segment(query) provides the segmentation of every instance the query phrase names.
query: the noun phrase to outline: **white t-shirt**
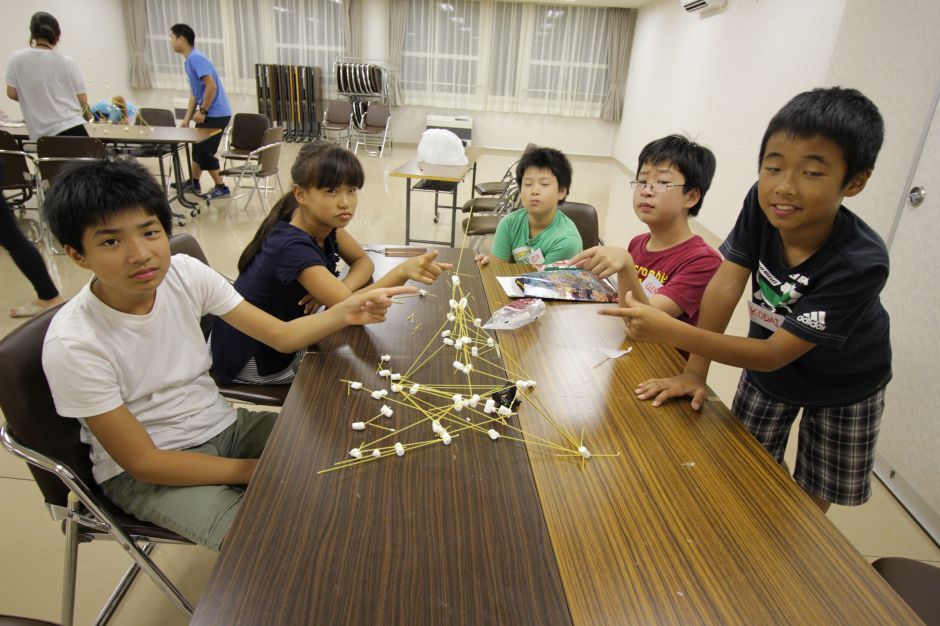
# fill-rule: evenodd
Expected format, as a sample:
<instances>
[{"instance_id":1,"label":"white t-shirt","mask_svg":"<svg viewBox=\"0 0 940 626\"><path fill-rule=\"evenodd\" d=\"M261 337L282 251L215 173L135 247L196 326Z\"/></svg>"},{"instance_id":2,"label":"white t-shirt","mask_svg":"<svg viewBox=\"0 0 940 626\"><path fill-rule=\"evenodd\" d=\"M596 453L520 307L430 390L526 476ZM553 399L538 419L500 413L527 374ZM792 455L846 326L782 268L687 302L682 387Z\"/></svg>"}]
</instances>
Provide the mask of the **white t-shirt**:
<instances>
[{"instance_id":1,"label":"white t-shirt","mask_svg":"<svg viewBox=\"0 0 940 626\"><path fill-rule=\"evenodd\" d=\"M203 444L235 422L235 410L223 399L209 373L211 358L199 324L201 317L207 314L224 315L244 300L223 277L203 263L186 255L174 255L165 279L158 288L153 309L146 315L127 314L109 307L93 294L90 282L54 316L45 338L42 361L58 413L66 417L83 418L100 414L125 405L144 427L157 447L163 449L180 450ZM81 440L90 445L94 477L100 483L124 471L106 452L82 420Z\"/></svg>"},{"instance_id":2,"label":"white t-shirt","mask_svg":"<svg viewBox=\"0 0 940 626\"><path fill-rule=\"evenodd\" d=\"M34 141L42 136L56 135L65 130L84 123L77 94L87 92L78 66L71 58L51 49L29 48L14 52L7 67L6 84L16 89L21 110L29 132L30 139Z\"/></svg>"}]
</instances>

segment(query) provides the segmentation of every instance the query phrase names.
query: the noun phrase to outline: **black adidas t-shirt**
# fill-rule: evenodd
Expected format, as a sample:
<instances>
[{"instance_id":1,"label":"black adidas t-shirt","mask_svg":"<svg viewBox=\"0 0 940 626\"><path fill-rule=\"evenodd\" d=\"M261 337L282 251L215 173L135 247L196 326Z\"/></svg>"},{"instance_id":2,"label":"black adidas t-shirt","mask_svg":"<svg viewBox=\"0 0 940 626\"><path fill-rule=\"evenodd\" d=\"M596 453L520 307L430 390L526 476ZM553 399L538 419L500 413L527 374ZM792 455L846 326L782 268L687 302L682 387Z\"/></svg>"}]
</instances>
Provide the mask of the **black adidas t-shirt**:
<instances>
[{"instance_id":1,"label":"black adidas t-shirt","mask_svg":"<svg viewBox=\"0 0 940 626\"><path fill-rule=\"evenodd\" d=\"M885 385L891 379L891 355L888 314L881 305L879 295L887 280L889 264L887 249L879 235L845 207L840 207L833 231L823 246L807 260L792 268L785 265L779 232L770 223L759 206L756 183L747 195L736 225L719 250L726 259L749 269L752 274L752 298L749 304L750 322L749 337L765 339L779 326L816 346L802 356L775 372L749 372L756 385L765 393L778 401L801 406L833 406L848 405L866 398Z\"/></svg>"}]
</instances>

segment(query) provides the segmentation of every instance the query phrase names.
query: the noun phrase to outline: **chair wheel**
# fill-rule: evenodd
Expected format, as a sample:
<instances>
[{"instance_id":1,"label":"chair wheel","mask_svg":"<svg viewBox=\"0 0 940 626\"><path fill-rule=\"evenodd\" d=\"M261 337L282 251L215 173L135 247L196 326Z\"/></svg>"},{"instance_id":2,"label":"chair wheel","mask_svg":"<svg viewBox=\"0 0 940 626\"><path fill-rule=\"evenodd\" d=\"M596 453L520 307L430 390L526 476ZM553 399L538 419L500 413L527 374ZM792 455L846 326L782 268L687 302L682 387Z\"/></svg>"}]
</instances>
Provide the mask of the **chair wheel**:
<instances>
[{"instance_id":1,"label":"chair wheel","mask_svg":"<svg viewBox=\"0 0 940 626\"><path fill-rule=\"evenodd\" d=\"M195 209L191 209L190 214L194 219L199 212L199 210L194 208Z\"/></svg>"},{"instance_id":2,"label":"chair wheel","mask_svg":"<svg viewBox=\"0 0 940 626\"><path fill-rule=\"evenodd\" d=\"M433 219L434 223L439 223L440 219L440 217L439 216L435 216Z\"/></svg>"},{"instance_id":3,"label":"chair wheel","mask_svg":"<svg viewBox=\"0 0 940 626\"><path fill-rule=\"evenodd\" d=\"M185 219L183 218L178 218L177 221L177 225L181 227L185 226L186 224Z\"/></svg>"}]
</instances>

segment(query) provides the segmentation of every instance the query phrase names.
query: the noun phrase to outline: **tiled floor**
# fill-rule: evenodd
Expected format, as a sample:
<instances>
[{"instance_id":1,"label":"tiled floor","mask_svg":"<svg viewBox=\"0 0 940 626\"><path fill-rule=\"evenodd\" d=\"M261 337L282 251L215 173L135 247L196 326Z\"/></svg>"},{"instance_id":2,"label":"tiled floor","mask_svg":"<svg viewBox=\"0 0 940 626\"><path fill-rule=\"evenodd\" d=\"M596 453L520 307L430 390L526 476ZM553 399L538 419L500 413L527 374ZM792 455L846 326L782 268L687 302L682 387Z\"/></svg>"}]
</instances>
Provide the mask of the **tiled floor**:
<instances>
[{"instance_id":1,"label":"tiled floor","mask_svg":"<svg viewBox=\"0 0 940 626\"><path fill-rule=\"evenodd\" d=\"M58 524L51 522L24 463L0 452L0 552L4 566L0 570L0 612L56 620L58 616L61 580L63 538ZM828 516L868 559L891 555L920 559L940 564L940 551L879 483L875 480L875 495L867 505L855 508L834 507ZM415 154L412 146L397 146L383 158L363 157L367 177L357 214L348 230L361 242L404 243L404 180L387 176L392 169ZM575 173L570 199L593 204L598 210L602 237L609 243L624 243L643 229L632 210L628 182L630 173L608 158L578 157L572 159ZM213 267L234 276L237 258L265 213L256 199L250 209L243 209L243 198L232 208L221 200L179 230L193 233L202 244ZM128 564L128 559L112 543L82 545L79 556L79 584L76 623L90 623ZM215 560L215 554L202 548L183 546L161 546L155 552L156 558L193 602L197 601ZM182 624L186 621L145 576L139 577L113 622L117 624ZM34 297L27 281L21 276L6 253L0 251L0 280L6 286L0 295L0 337L20 323L7 317L5 311ZM430 219L431 194L415 194L415 238L449 238L449 222L446 215L437 226ZM46 256L50 271L66 297L75 294L89 276L62 256ZM512 153L489 151L479 160L478 181L498 180L515 157ZM723 401L730 404L739 372L733 368L713 365L709 383ZM746 334L746 311L740 306L730 324L729 333ZM298 145L288 145L282 156L284 184ZM698 229L713 245L719 243L715 235ZM460 203L469 195L467 184L461 188Z\"/></svg>"}]
</instances>

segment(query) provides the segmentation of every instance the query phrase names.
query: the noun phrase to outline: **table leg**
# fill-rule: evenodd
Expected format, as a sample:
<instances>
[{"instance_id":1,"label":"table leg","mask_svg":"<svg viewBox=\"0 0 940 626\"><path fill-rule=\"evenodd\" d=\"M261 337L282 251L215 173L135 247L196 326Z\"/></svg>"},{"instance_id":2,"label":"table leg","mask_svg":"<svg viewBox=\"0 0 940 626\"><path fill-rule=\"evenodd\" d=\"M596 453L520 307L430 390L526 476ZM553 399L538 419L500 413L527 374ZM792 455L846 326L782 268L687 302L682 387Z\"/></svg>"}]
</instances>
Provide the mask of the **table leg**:
<instances>
[{"instance_id":1,"label":"table leg","mask_svg":"<svg viewBox=\"0 0 940 626\"><path fill-rule=\"evenodd\" d=\"M411 202L410 203L411 194L411 178L405 178L406 184L406 239L405 246L410 245L411 241L410 236Z\"/></svg>"},{"instance_id":2,"label":"table leg","mask_svg":"<svg viewBox=\"0 0 940 626\"><path fill-rule=\"evenodd\" d=\"M454 248L455 242L456 223L457 215L457 191L459 185L455 185L452 194L452 226L451 231L450 246Z\"/></svg>"},{"instance_id":3,"label":"table leg","mask_svg":"<svg viewBox=\"0 0 940 626\"><path fill-rule=\"evenodd\" d=\"M475 194L475 184L477 172L477 162L475 161L473 165L472 172L471 195L471 199L473 199Z\"/></svg>"}]
</instances>

